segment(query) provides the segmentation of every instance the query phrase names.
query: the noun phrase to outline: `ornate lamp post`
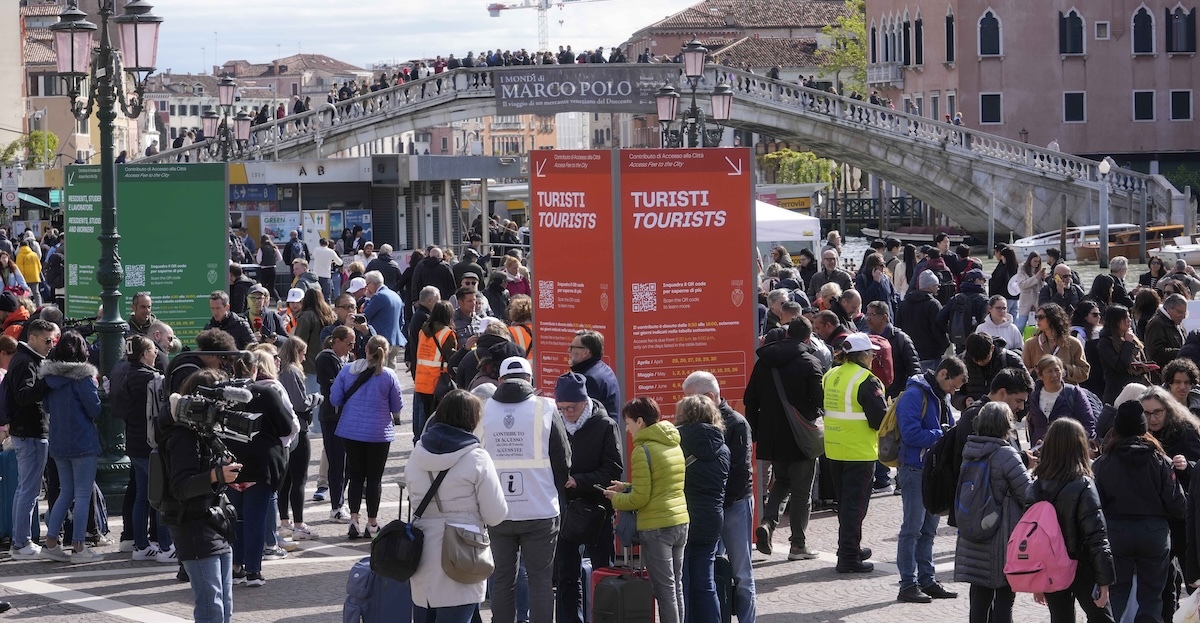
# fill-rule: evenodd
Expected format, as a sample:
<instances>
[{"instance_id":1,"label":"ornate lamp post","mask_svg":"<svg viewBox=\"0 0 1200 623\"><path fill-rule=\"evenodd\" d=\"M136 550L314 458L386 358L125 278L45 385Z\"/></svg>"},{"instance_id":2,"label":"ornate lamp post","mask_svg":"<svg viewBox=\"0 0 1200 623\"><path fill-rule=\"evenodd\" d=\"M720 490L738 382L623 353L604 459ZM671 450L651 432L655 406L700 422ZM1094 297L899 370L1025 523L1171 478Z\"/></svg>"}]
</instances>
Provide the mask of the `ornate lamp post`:
<instances>
[{"instance_id":1,"label":"ornate lamp post","mask_svg":"<svg viewBox=\"0 0 1200 623\"><path fill-rule=\"evenodd\" d=\"M657 113L662 127L662 144L666 147L682 147L686 136L688 147L719 147L724 130L723 123L731 117L733 90L724 82L717 84L712 93L712 115L707 117L698 107L696 95L700 80L703 76L708 50L694 39L683 47L684 73L690 85L691 99L689 108L685 111L680 130L672 130L670 126L677 115L679 92L669 85L664 85L656 94ZM706 127L710 119L716 122L716 128Z\"/></svg>"},{"instance_id":2,"label":"ornate lamp post","mask_svg":"<svg viewBox=\"0 0 1200 623\"><path fill-rule=\"evenodd\" d=\"M234 117L232 129L230 125L230 114L235 103L237 86L234 80L225 75L220 81L218 87L219 102L224 116L219 116L215 111L209 110L204 113L202 120L202 129L205 136L209 138L208 151L210 157L226 161L232 156L238 156L242 154L249 139L252 118L243 109Z\"/></svg>"},{"instance_id":3,"label":"ornate lamp post","mask_svg":"<svg viewBox=\"0 0 1200 623\"><path fill-rule=\"evenodd\" d=\"M152 6L143 0L129 1L121 15L114 17L116 0L102 0L99 7L100 27L86 20L87 16L73 0L59 16L60 22L49 26L54 35L58 75L64 79L75 117L81 121L88 119L94 110L99 120L101 168L101 255L98 266L97 280L101 286L102 311L97 326L100 347L101 373L107 376L123 353L123 338L126 325L120 314L120 286L123 274L118 248L120 237L117 232L116 175L114 160L114 126L118 104L127 117L135 118L142 113L147 79L155 70L158 39L162 18L151 14ZM124 468L116 466L124 460L121 451L122 427L101 422L101 439L103 452L100 471L111 476ZM133 83L133 96L127 99L122 73L128 73ZM111 20L119 31L119 50L114 48L109 24ZM81 100L86 88L86 104ZM99 42L93 41L99 29Z\"/></svg>"}]
</instances>

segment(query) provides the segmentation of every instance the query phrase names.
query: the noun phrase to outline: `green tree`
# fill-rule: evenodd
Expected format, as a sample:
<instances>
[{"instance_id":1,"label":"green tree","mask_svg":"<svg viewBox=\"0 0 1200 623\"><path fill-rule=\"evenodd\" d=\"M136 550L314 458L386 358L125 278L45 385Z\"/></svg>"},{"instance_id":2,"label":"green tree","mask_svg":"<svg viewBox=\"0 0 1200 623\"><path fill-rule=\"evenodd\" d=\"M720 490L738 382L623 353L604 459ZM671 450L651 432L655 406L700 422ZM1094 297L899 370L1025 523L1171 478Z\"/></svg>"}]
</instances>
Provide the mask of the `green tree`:
<instances>
[{"instance_id":1,"label":"green tree","mask_svg":"<svg viewBox=\"0 0 1200 623\"><path fill-rule=\"evenodd\" d=\"M24 139L26 152L33 167L51 164L59 147L59 139L56 134L46 131L32 131Z\"/></svg>"},{"instance_id":2,"label":"green tree","mask_svg":"<svg viewBox=\"0 0 1200 623\"><path fill-rule=\"evenodd\" d=\"M836 23L825 26L821 32L832 39L832 46L820 49L818 55L824 75L832 76L846 70L849 75L844 75L841 81L842 86L840 94L846 95L852 90L864 94L867 89L867 46L865 0L845 0L847 14L838 18Z\"/></svg>"},{"instance_id":3,"label":"green tree","mask_svg":"<svg viewBox=\"0 0 1200 623\"><path fill-rule=\"evenodd\" d=\"M24 149L24 138L7 144L0 152L0 164L5 165L12 165L19 159L19 155Z\"/></svg>"},{"instance_id":4,"label":"green tree","mask_svg":"<svg viewBox=\"0 0 1200 623\"><path fill-rule=\"evenodd\" d=\"M785 184L798 184L828 182L832 181L831 173L832 161L820 158L811 152L798 152L788 149L784 149L760 156L760 164L765 167L775 168L777 172L776 183Z\"/></svg>"}]
</instances>

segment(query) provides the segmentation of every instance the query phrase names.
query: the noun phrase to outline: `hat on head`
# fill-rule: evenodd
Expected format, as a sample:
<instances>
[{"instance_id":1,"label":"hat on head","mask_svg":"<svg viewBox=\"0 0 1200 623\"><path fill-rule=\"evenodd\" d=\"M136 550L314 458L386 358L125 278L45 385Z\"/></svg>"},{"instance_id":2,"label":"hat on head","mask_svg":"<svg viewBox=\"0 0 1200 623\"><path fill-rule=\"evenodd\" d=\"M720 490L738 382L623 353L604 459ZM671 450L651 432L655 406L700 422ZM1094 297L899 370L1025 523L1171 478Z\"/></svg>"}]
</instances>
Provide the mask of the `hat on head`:
<instances>
[{"instance_id":1,"label":"hat on head","mask_svg":"<svg viewBox=\"0 0 1200 623\"><path fill-rule=\"evenodd\" d=\"M355 294L366 288L366 282L364 278L360 277L356 277L351 279L347 287L346 292L351 294Z\"/></svg>"},{"instance_id":2,"label":"hat on head","mask_svg":"<svg viewBox=\"0 0 1200 623\"><path fill-rule=\"evenodd\" d=\"M971 269L964 274L963 280L967 281L986 280L984 273L979 269Z\"/></svg>"},{"instance_id":3,"label":"hat on head","mask_svg":"<svg viewBox=\"0 0 1200 623\"><path fill-rule=\"evenodd\" d=\"M924 244L919 248L919 252L922 254L929 254L927 253L934 248L930 245Z\"/></svg>"},{"instance_id":4,"label":"hat on head","mask_svg":"<svg viewBox=\"0 0 1200 623\"><path fill-rule=\"evenodd\" d=\"M299 288L291 288L288 292L286 300L287 303L300 302L302 301L305 293L303 289Z\"/></svg>"},{"instance_id":5,"label":"hat on head","mask_svg":"<svg viewBox=\"0 0 1200 623\"><path fill-rule=\"evenodd\" d=\"M529 361L523 357L512 356L506 359L501 363L500 374L502 378L512 375L522 374L532 376L532 370Z\"/></svg>"},{"instance_id":6,"label":"hat on head","mask_svg":"<svg viewBox=\"0 0 1200 623\"><path fill-rule=\"evenodd\" d=\"M875 345L867 334L863 333L852 333L845 338L842 345L843 350L848 353L874 351L880 350L880 347Z\"/></svg>"},{"instance_id":7,"label":"hat on head","mask_svg":"<svg viewBox=\"0 0 1200 623\"><path fill-rule=\"evenodd\" d=\"M1135 437L1145 434L1148 429L1143 407L1139 401L1134 400L1124 403L1117 409L1117 413L1114 419L1114 429L1121 437Z\"/></svg>"},{"instance_id":8,"label":"hat on head","mask_svg":"<svg viewBox=\"0 0 1200 623\"><path fill-rule=\"evenodd\" d=\"M937 275L933 272L929 270L922 271L918 278L918 288L923 290L924 289L932 287L936 287L940 285L940 281Z\"/></svg>"},{"instance_id":9,"label":"hat on head","mask_svg":"<svg viewBox=\"0 0 1200 623\"><path fill-rule=\"evenodd\" d=\"M558 378L555 389L555 400L559 402L566 402L573 403L582 402L588 400L588 396L586 390L586 380L584 376L578 373L572 372L568 372Z\"/></svg>"},{"instance_id":10,"label":"hat on head","mask_svg":"<svg viewBox=\"0 0 1200 623\"><path fill-rule=\"evenodd\" d=\"M260 284L256 284L249 289L249 294L254 294L258 293L270 296L270 292L266 288Z\"/></svg>"},{"instance_id":11,"label":"hat on head","mask_svg":"<svg viewBox=\"0 0 1200 623\"><path fill-rule=\"evenodd\" d=\"M5 312L9 313L14 312L20 307L20 303L18 297L11 292L5 292L0 295L0 312Z\"/></svg>"},{"instance_id":12,"label":"hat on head","mask_svg":"<svg viewBox=\"0 0 1200 623\"><path fill-rule=\"evenodd\" d=\"M469 258L479 258L479 253L474 248L468 247L463 251L463 255L464 259Z\"/></svg>"},{"instance_id":13,"label":"hat on head","mask_svg":"<svg viewBox=\"0 0 1200 623\"><path fill-rule=\"evenodd\" d=\"M460 285L463 280L470 278L473 279L477 282L481 281L480 277L476 272L472 271L468 271L463 273L460 279Z\"/></svg>"}]
</instances>

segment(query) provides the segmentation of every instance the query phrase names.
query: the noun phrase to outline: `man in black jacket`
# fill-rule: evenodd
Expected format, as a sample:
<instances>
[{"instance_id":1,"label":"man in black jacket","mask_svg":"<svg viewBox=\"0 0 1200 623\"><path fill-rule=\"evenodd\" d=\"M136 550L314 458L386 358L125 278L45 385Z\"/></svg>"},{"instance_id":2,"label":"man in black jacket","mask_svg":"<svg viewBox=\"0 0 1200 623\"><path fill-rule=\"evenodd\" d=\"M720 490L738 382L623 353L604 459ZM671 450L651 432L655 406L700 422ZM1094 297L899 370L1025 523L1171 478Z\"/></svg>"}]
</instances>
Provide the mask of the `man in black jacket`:
<instances>
[{"instance_id":1,"label":"man in black jacket","mask_svg":"<svg viewBox=\"0 0 1200 623\"><path fill-rule=\"evenodd\" d=\"M805 534L811 511L811 494L818 456L803 456L796 444L781 395L806 419L813 421L822 414L823 397L821 365L806 342L813 331L808 319L801 317L789 323L787 339L758 348L756 362L745 392L746 417L758 447L758 459L771 462L775 478L755 538L757 549L764 554L771 554L773 533L778 521L780 510L790 495L791 545L789 560L814 559L819 553L807 546ZM777 371L780 382L774 380Z\"/></svg>"},{"instance_id":2,"label":"man in black jacket","mask_svg":"<svg viewBox=\"0 0 1200 623\"><path fill-rule=\"evenodd\" d=\"M422 288L432 285L437 288L443 300L449 300L458 288L451 267L443 259L443 251L436 246L429 249L427 257L418 264L414 269L411 287L412 292L420 292Z\"/></svg>"},{"instance_id":3,"label":"man in black jacket","mask_svg":"<svg viewBox=\"0 0 1200 623\"><path fill-rule=\"evenodd\" d=\"M750 623L756 619L756 591L751 563L751 548L750 529L753 518L753 476L750 426L745 417L736 411L721 397L719 383L714 375L705 371L697 371L689 375L682 384L684 395L704 395L716 404L723 420L725 442L730 452L730 466L724 498L724 519L721 530L721 540L732 569L736 587L735 612L740 623Z\"/></svg>"},{"instance_id":4,"label":"man in black jacket","mask_svg":"<svg viewBox=\"0 0 1200 623\"><path fill-rule=\"evenodd\" d=\"M217 290L210 294L209 301L212 317L203 329L220 329L230 334L234 339L238 349L243 349L256 341L249 325L244 318L230 311L230 297L226 291Z\"/></svg>"},{"instance_id":5,"label":"man in black jacket","mask_svg":"<svg viewBox=\"0 0 1200 623\"><path fill-rule=\"evenodd\" d=\"M604 507L605 514L596 532L588 531L590 536L599 540L582 542L566 541L558 549L557 620L564 623L582 623L581 596L581 569L578 545L584 545L594 568L613 565L614 550L611 500L596 489L594 485L608 486L612 481L621 479L623 468L618 429L600 401L587 397L585 377L577 373L567 373L558 378L555 390L555 399L571 444L571 464L564 501L568 504L563 511L563 534L568 534L579 528L565 524L581 517L568 510L577 505Z\"/></svg>"},{"instance_id":6,"label":"man in black jacket","mask_svg":"<svg viewBox=\"0 0 1200 623\"><path fill-rule=\"evenodd\" d=\"M961 354L966 344L966 339L988 316L988 297L986 293L986 277L980 269L971 269L963 277L960 290L938 314L938 321L944 328L957 353Z\"/></svg>"},{"instance_id":7,"label":"man in black jacket","mask_svg":"<svg viewBox=\"0 0 1200 623\"><path fill-rule=\"evenodd\" d=\"M4 383L6 387L4 407L11 419L9 430L17 458L17 486L13 501L13 517L11 557L16 560L30 560L39 558L40 548L34 541L32 529L37 523L37 502L42 486L42 476L46 466L48 453L48 415L42 405L42 399L49 391L45 381L38 378L38 368L59 336L59 328L48 321L39 319L28 321L28 342L19 342L17 350L10 363Z\"/></svg>"},{"instance_id":8,"label":"man in black jacket","mask_svg":"<svg viewBox=\"0 0 1200 623\"><path fill-rule=\"evenodd\" d=\"M479 255L473 248L469 247L464 249L462 259L452 267L452 272L456 283L461 284L463 277L466 273L473 273L481 278L487 276L488 272L477 262Z\"/></svg>"},{"instance_id":9,"label":"man in black jacket","mask_svg":"<svg viewBox=\"0 0 1200 623\"><path fill-rule=\"evenodd\" d=\"M959 390L952 397L952 404L960 411L969 407L972 403L983 399L989 390L989 383L1000 371L1010 367L1025 370L1021 355L996 344L992 337L986 334L972 333L967 339L964 359L967 367L967 380Z\"/></svg>"},{"instance_id":10,"label":"man in black jacket","mask_svg":"<svg viewBox=\"0 0 1200 623\"><path fill-rule=\"evenodd\" d=\"M256 285L255 281L245 276L242 268L239 264L231 262L228 269L230 305L232 312L237 314L244 315L247 309L247 297L250 291L251 287Z\"/></svg>"},{"instance_id":11,"label":"man in black jacket","mask_svg":"<svg viewBox=\"0 0 1200 623\"><path fill-rule=\"evenodd\" d=\"M390 244L383 244L380 248L379 252L375 258L371 260L365 268L365 272L375 271L379 271L382 275L384 279L384 285L401 295L405 302L409 302L406 296L406 293L398 289L398 286L402 272L398 264L392 255L393 249Z\"/></svg>"},{"instance_id":12,"label":"man in black jacket","mask_svg":"<svg viewBox=\"0 0 1200 623\"><path fill-rule=\"evenodd\" d=\"M950 341L943 325L939 324L937 319L942 307L934 295L938 290L940 282L936 274L931 271L920 272L917 281L917 287L910 290L897 309L896 325L911 337L920 359L921 368L926 371L934 369L945 354Z\"/></svg>"},{"instance_id":13,"label":"man in black jacket","mask_svg":"<svg viewBox=\"0 0 1200 623\"><path fill-rule=\"evenodd\" d=\"M873 301L867 307L866 320L870 334L881 336L888 340L891 347L894 376L892 384L886 388L886 397L893 400L902 393L909 377L921 373L919 358L911 338L901 330L890 323L890 307L884 301ZM894 491L889 467L876 460L873 489L877 493L885 493Z\"/></svg>"}]
</instances>

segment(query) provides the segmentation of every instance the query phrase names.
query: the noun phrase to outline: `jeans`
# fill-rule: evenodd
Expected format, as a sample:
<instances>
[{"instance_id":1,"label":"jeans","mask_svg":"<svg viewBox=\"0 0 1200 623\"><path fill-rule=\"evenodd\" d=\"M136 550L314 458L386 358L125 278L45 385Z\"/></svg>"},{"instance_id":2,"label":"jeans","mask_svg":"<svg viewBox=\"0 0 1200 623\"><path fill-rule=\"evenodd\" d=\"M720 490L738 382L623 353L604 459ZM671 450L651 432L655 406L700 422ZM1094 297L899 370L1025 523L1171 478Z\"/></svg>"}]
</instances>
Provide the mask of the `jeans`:
<instances>
[{"instance_id":1,"label":"jeans","mask_svg":"<svg viewBox=\"0 0 1200 623\"><path fill-rule=\"evenodd\" d=\"M882 488L891 484L891 479L890 468L886 465L878 461L875 463L873 487Z\"/></svg>"},{"instance_id":2,"label":"jeans","mask_svg":"<svg viewBox=\"0 0 1200 623\"><path fill-rule=\"evenodd\" d=\"M150 508L148 500L148 482L149 458L137 458L131 457L132 469L135 480L135 491L129 494L134 496L132 518L132 532L135 548L144 549L149 546L149 540L147 526L151 513L159 514ZM160 519L156 521L158 527L156 535L160 550L167 551L173 546L168 527Z\"/></svg>"},{"instance_id":3,"label":"jeans","mask_svg":"<svg viewBox=\"0 0 1200 623\"><path fill-rule=\"evenodd\" d=\"M671 527L639 531L643 556L652 586L653 593L658 607L659 620L663 623L683 623L684 598L682 589L683 583L684 553L688 530L687 523Z\"/></svg>"},{"instance_id":4,"label":"jeans","mask_svg":"<svg viewBox=\"0 0 1200 623\"><path fill-rule=\"evenodd\" d=\"M247 572L262 572L262 555L266 540L265 536L273 491L267 483L256 483L244 491L239 492L231 488L227 489L227 494L230 500L237 509L239 517L236 523L233 551L234 560L243 566Z\"/></svg>"},{"instance_id":5,"label":"jeans","mask_svg":"<svg viewBox=\"0 0 1200 623\"><path fill-rule=\"evenodd\" d=\"M188 574L195 602L194 619L195 623L230 623L233 612L233 582L232 575L233 557L230 552L197 560L187 560L182 562L184 569Z\"/></svg>"},{"instance_id":6,"label":"jeans","mask_svg":"<svg viewBox=\"0 0 1200 623\"><path fill-rule=\"evenodd\" d=\"M456 606L432 608L428 609L414 606L413 611L413 620L417 622L430 623L470 623L478 605L473 604Z\"/></svg>"},{"instance_id":7,"label":"jeans","mask_svg":"<svg viewBox=\"0 0 1200 623\"><path fill-rule=\"evenodd\" d=\"M710 543L689 543L685 545L683 575L682 581L685 601L684 617L685 623L720 623L721 619L720 603L717 596L714 572L714 565L717 547L717 542Z\"/></svg>"},{"instance_id":8,"label":"jeans","mask_svg":"<svg viewBox=\"0 0 1200 623\"><path fill-rule=\"evenodd\" d=\"M971 584L969 595L970 602L969 623L1012 623L1012 611L1015 600L1015 593L1008 587L993 589Z\"/></svg>"},{"instance_id":9,"label":"jeans","mask_svg":"<svg viewBox=\"0 0 1200 623\"><path fill-rule=\"evenodd\" d=\"M516 615L515 588L519 555L528 572L530 595L530 623L552 623L555 606L553 583L554 558L559 526L559 517L547 519L516 521L505 521L489 529L492 550L496 566L492 577L493 583L491 606L493 623L514 623Z\"/></svg>"},{"instance_id":10,"label":"jeans","mask_svg":"<svg viewBox=\"0 0 1200 623\"><path fill-rule=\"evenodd\" d=\"M839 498L838 513L838 522L839 526L837 556L839 564L851 564L861 562L862 523L866 516L870 500L874 465L874 461L844 461L829 459L829 464L834 487ZM917 494L921 493L917 487Z\"/></svg>"},{"instance_id":11,"label":"jeans","mask_svg":"<svg viewBox=\"0 0 1200 623\"><path fill-rule=\"evenodd\" d=\"M735 588L734 613L740 623L754 623L756 618L756 591L751 560L752 545L750 537L752 530L754 495L752 495L724 509L724 518L721 541L718 552L725 554L729 559L735 579Z\"/></svg>"},{"instance_id":12,"label":"jeans","mask_svg":"<svg viewBox=\"0 0 1200 623\"><path fill-rule=\"evenodd\" d=\"M1124 612L1131 593L1133 577L1137 577L1137 614L1134 619L1135 623L1145 623L1157 620L1162 616L1163 589L1167 582L1170 551L1170 532L1168 522L1163 518L1135 518L1113 517L1108 519L1108 535L1112 550L1116 575L1110 590L1113 612L1119 615Z\"/></svg>"},{"instance_id":13,"label":"jeans","mask_svg":"<svg viewBox=\"0 0 1200 623\"><path fill-rule=\"evenodd\" d=\"M327 302L332 303L333 300L332 295L332 281L331 277L318 277L318 281L325 300Z\"/></svg>"},{"instance_id":14,"label":"jeans","mask_svg":"<svg viewBox=\"0 0 1200 623\"><path fill-rule=\"evenodd\" d=\"M806 547L805 533L811 514L811 492L814 482L817 459L805 459L788 463L772 461L772 468L775 478L764 507L763 521L768 522L773 529L778 522L781 508L790 495L789 513L791 534L790 540L793 547Z\"/></svg>"},{"instance_id":15,"label":"jeans","mask_svg":"<svg viewBox=\"0 0 1200 623\"><path fill-rule=\"evenodd\" d=\"M1092 599L1091 595L1095 585L1095 576L1091 568L1081 564L1078 568L1074 582L1068 589L1057 592L1044 594L1046 599L1050 614L1051 623L1076 623L1074 604L1078 601L1085 614L1087 623L1114 623L1113 613L1110 603L1103 609L1097 607Z\"/></svg>"},{"instance_id":16,"label":"jeans","mask_svg":"<svg viewBox=\"0 0 1200 623\"><path fill-rule=\"evenodd\" d=\"M412 412L413 442L414 446L419 440L427 419L425 408L425 401L414 390L413 394L412 407Z\"/></svg>"},{"instance_id":17,"label":"jeans","mask_svg":"<svg viewBox=\"0 0 1200 623\"><path fill-rule=\"evenodd\" d=\"M94 455L68 459L62 458L55 461L59 477L61 491L50 512L47 523L47 536L56 538L60 535L67 512L74 505L75 512L72 527L72 542L81 543L85 542L87 531L87 519L90 509L91 496L97 468L98 456Z\"/></svg>"},{"instance_id":18,"label":"jeans","mask_svg":"<svg viewBox=\"0 0 1200 623\"><path fill-rule=\"evenodd\" d=\"M11 437L16 454L18 469L18 482L13 504L13 524L12 545L13 549L20 549L30 542L32 535L32 524L36 524L38 498L42 487L42 476L46 466L48 449L48 443L46 439Z\"/></svg>"},{"instance_id":19,"label":"jeans","mask_svg":"<svg viewBox=\"0 0 1200 623\"><path fill-rule=\"evenodd\" d=\"M327 477L329 499L332 511L340 509L344 502L345 468L346 457L344 440L336 435L337 420L332 418L321 418L321 425L326 432L322 434L322 441L328 466Z\"/></svg>"},{"instance_id":20,"label":"jeans","mask_svg":"<svg viewBox=\"0 0 1200 623\"><path fill-rule=\"evenodd\" d=\"M927 586L935 581L933 559L933 545L940 518L928 512L924 506L921 490L922 468L901 465L899 469L898 480L902 488L902 522L899 534L897 550L897 565L900 576L900 590L916 585Z\"/></svg>"},{"instance_id":21,"label":"jeans","mask_svg":"<svg viewBox=\"0 0 1200 623\"><path fill-rule=\"evenodd\" d=\"M560 541L556 557L557 575L557 622L562 623L582 623L586 618L583 611L584 606L582 596L584 589L583 583L590 582L590 578L582 576L580 548L576 543ZM612 517L611 513L604 523L598 545L584 547L593 570L613 566L614 551ZM518 583L518 610L520 610L520 587Z\"/></svg>"}]
</instances>

